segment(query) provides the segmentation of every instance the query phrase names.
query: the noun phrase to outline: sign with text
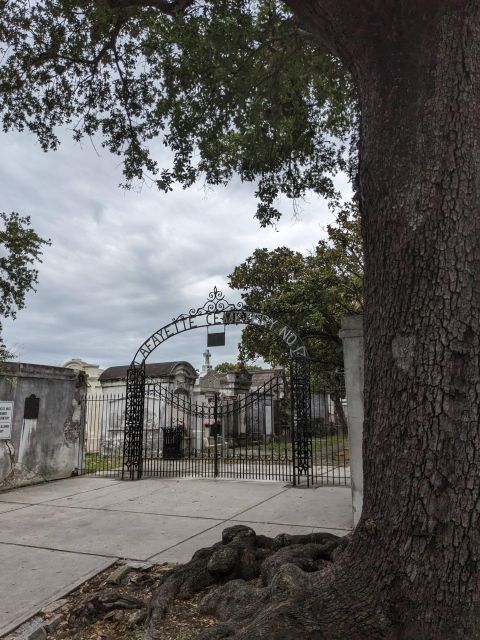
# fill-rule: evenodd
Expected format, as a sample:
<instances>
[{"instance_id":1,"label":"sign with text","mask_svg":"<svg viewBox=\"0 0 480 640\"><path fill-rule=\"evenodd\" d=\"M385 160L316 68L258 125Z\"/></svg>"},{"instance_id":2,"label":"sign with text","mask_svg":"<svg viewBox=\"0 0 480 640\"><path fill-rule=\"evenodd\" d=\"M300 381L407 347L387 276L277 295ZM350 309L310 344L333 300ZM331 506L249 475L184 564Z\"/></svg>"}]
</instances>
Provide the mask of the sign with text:
<instances>
[{"instance_id":1,"label":"sign with text","mask_svg":"<svg viewBox=\"0 0 480 640\"><path fill-rule=\"evenodd\" d=\"M234 310L211 311L213 312L204 311L196 315L180 316L160 329L147 339L138 350L132 364L137 366L146 361L151 352L155 350L158 346L171 337L189 330L202 327L210 328L220 325L249 325L263 328L275 332L286 345L292 357L307 357L307 351L300 336L279 320L275 320L262 313L233 309ZM224 346L224 334L210 332L207 346ZM223 336L221 338L212 336Z\"/></svg>"},{"instance_id":2,"label":"sign with text","mask_svg":"<svg viewBox=\"0 0 480 640\"><path fill-rule=\"evenodd\" d=\"M0 401L0 440L10 440L11 438L12 423L13 409L13 401Z\"/></svg>"}]
</instances>

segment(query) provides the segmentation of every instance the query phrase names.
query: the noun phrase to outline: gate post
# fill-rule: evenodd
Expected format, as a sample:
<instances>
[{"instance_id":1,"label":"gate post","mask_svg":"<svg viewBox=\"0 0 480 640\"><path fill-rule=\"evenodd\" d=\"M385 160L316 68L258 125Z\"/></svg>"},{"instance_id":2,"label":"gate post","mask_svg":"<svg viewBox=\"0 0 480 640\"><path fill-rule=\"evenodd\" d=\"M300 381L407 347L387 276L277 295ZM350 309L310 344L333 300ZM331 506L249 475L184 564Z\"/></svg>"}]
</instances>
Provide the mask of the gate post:
<instances>
[{"instance_id":1,"label":"gate post","mask_svg":"<svg viewBox=\"0 0 480 640\"><path fill-rule=\"evenodd\" d=\"M123 456L122 479L124 479L125 467L127 467L131 481L142 477L143 465L143 427L145 395L145 362L139 365L131 364L127 373L125 426Z\"/></svg>"},{"instance_id":2,"label":"gate post","mask_svg":"<svg viewBox=\"0 0 480 640\"><path fill-rule=\"evenodd\" d=\"M293 426L293 440L294 458L296 465L298 479L302 475L307 475L307 486L310 482L309 472L313 467L313 454L312 441L311 418L310 377L309 363L306 357L293 358L291 365L292 402Z\"/></svg>"},{"instance_id":3,"label":"gate post","mask_svg":"<svg viewBox=\"0 0 480 640\"><path fill-rule=\"evenodd\" d=\"M358 522L362 513L363 495L363 457L362 453L363 439L364 405L364 349L363 326L363 315L343 317L339 334L343 344L346 395L347 399L348 423L348 434L350 450L350 463L352 496L354 527Z\"/></svg>"}]
</instances>

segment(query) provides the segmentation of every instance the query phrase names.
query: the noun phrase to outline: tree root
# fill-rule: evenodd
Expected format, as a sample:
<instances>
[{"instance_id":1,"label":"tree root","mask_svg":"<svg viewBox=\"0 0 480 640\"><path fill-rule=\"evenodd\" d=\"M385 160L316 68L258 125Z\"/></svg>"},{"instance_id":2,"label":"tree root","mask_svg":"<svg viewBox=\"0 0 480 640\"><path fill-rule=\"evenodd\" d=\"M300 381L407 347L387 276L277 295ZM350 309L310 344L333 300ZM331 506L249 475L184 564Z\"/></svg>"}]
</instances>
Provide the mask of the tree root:
<instances>
[{"instance_id":1,"label":"tree root","mask_svg":"<svg viewBox=\"0 0 480 640\"><path fill-rule=\"evenodd\" d=\"M220 624L201 635L202 640L218 640L231 637L260 638L298 638L299 627L296 616L292 616L292 603L302 598L307 587L308 577L331 563L333 558L346 545L346 539L327 533L314 533L307 535L294 536L283 534L274 538L258 535L249 527L239 525L223 530L222 541L195 553L191 561L166 573L152 598L147 619L147 638L155 640L161 631L161 621L176 598L187 599L196 593L217 584L217 589L209 592L201 603L200 610L217 618ZM267 635L238 635L239 630L251 627L251 619L257 616L259 611L274 607L275 625L270 618ZM278 634L274 627L278 625Z\"/></svg>"},{"instance_id":2,"label":"tree root","mask_svg":"<svg viewBox=\"0 0 480 640\"><path fill-rule=\"evenodd\" d=\"M200 604L200 611L216 617L220 624L201 633L195 640L393 640L391 623L385 617L381 609L377 609L367 597L346 581L339 587L342 583L333 562L316 572L304 571L299 565L288 563L280 566L267 585L258 587L241 581L224 585L207 595Z\"/></svg>"},{"instance_id":3,"label":"tree root","mask_svg":"<svg viewBox=\"0 0 480 640\"><path fill-rule=\"evenodd\" d=\"M132 610L145 608L145 604L140 600L127 595L121 594L114 590L109 590L105 591L97 591L80 599L79 603L69 612L69 622L70 626L85 626L107 613L118 610Z\"/></svg>"}]
</instances>

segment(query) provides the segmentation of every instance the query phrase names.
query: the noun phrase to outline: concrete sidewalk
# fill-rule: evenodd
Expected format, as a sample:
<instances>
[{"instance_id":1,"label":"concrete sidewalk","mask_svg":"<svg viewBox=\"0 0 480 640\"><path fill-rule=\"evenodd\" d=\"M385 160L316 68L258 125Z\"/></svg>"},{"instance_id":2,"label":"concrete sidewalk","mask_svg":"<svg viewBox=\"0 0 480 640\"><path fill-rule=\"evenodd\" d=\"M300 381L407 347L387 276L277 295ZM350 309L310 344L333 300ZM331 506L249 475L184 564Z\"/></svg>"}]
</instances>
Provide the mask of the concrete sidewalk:
<instances>
[{"instance_id":1,"label":"concrete sidewalk","mask_svg":"<svg viewBox=\"0 0 480 640\"><path fill-rule=\"evenodd\" d=\"M352 527L351 491L349 487L292 488L280 483L268 482L188 479L152 479L135 482L124 482L103 478L83 478L64 480L0 493L0 571L1 579L0 616L0 636L4 635L49 603L67 593L120 558L153 562L187 562L196 549L219 542L223 528L241 523L251 526L257 533L273 536L283 532L298 534L326 530L339 535L345 535Z\"/></svg>"}]
</instances>

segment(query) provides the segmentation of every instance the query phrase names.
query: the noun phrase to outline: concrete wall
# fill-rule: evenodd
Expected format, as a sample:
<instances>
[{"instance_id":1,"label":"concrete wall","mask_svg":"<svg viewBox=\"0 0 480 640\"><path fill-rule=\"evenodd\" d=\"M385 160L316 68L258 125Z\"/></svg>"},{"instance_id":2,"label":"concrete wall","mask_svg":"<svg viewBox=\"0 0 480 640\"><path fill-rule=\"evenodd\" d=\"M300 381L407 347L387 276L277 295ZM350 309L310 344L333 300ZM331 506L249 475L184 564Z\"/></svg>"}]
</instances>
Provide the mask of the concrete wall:
<instances>
[{"instance_id":1,"label":"concrete wall","mask_svg":"<svg viewBox=\"0 0 480 640\"><path fill-rule=\"evenodd\" d=\"M19 363L5 365L0 376L0 401L14 401L11 440L0 440L0 489L36 483L42 481L70 477L78 465L79 447L83 440L83 432L81 404L86 392L86 376L80 372L58 367ZM38 419L24 419L25 399L33 395L39 398Z\"/></svg>"},{"instance_id":2,"label":"concrete wall","mask_svg":"<svg viewBox=\"0 0 480 640\"><path fill-rule=\"evenodd\" d=\"M356 525L361 515L363 500L363 431L364 409L364 352L363 329L363 315L343 317L339 335L343 343L344 362L349 432L351 480L354 525Z\"/></svg>"}]
</instances>

